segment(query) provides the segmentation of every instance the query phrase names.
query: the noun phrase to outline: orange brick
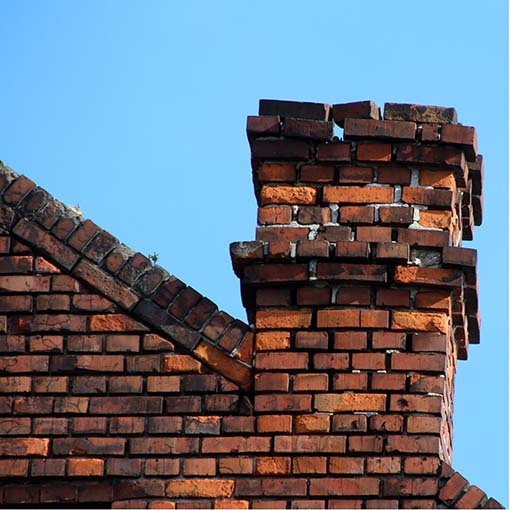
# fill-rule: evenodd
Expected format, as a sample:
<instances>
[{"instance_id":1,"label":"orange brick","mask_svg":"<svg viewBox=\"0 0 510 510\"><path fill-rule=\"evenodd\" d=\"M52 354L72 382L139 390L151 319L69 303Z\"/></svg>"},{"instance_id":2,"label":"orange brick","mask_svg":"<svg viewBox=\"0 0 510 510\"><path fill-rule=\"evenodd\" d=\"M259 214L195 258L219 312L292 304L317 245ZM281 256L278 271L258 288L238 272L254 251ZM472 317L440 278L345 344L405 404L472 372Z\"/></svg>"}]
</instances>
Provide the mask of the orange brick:
<instances>
[{"instance_id":1,"label":"orange brick","mask_svg":"<svg viewBox=\"0 0 510 510\"><path fill-rule=\"evenodd\" d=\"M422 186L431 186L435 188L444 188L454 190L456 189L456 184L455 177L452 171L448 170L430 169L420 169L419 174L419 184Z\"/></svg>"},{"instance_id":2,"label":"orange brick","mask_svg":"<svg viewBox=\"0 0 510 510\"><path fill-rule=\"evenodd\" d=\"M203 365L200 362L188 355L169 355L165 356L164 361L164 366L163 371L170 373L201 373Z\"/></svg>"},{"instance_id":3,"label":"orange brick","mask_svg":"<svg viewBox=\"0 0 510 510\"><path fill-rule=\"evenodd\" d=\"M346 328L349 327L360 327L360 310L319 310L317 314L317 327L321 328L340 327Z\"/></svg>"},{"instance_id":4,"label":"orange brick","mask_svg":"<svg viewBox=\"0 0 510 510\"><path fill-rule=\"evenodd\" d=\"M261 192L261 206L272 204L286 204L290 205L297 204L315 204L317 199L317 191L315 188L306 186L263 186Z\"/></svg>"},{"instance_id":5,"label":"orange brick","mask_svg":"<svg viewBox=\"0 0 510 510\"><path fill-rule=\"evenodd\" d=\"M181 385L181 377L177 376L148 376L147 379L147 392L151 393L158 392L179 392Z\"/></svg>"},{"instance_id":6,"label":"orange brick","mask_svg":"<svg viewBox=\"0 0 510 510\"><path fill-rule=\"evenodd\" d=\"M284 331L272 331L268 332L256 332L256 351L286 350L290 348L290 332Z\"/></svg>"},{"instance_id":7,"label":"orange brick","mask_svg":"<svg viewBox=\"0 0 510 510\"><path fill-rule=\"evenodd\" d=\"M167 483L167 494L171 494L175 498L215 498L219 497L224 498L232 497L234 490L234 480L196 479L198 480L189 479L187 480L172 480Z\"/></svg>"},{"instance_id":8,"label":"orange brick","mask_svg":"<svg viewBox=\"0 0 510 510\"><path fill-rule=\"evenodd\" d=\"M311 373L309 374L296 374L294 377L293 389L298 392L301 391L324 391L328 389L328 374L322 373L324 374Z\"/></svg>"},{"instance_id":9,"label":"orange brick","mask_svg":"<svg viewBox=\"0 0 510 510\"><path fill-rule=\"evenodd\" d=\"M386 404L386 395L382 394L372 394L358 393L346 394L319 394L314 396L314 403L315 407L318 411L329 412L336 412L355 411L359 412L366 411L384 411Z\"/></svg>"},{"instance_id":10,"label":"orange brick","mask_svg":"<svg viewBox=\"0 0 510 510\"><path fill-rule=\"evenodd\" d=\"M311 324L312 313L309 311L274 310L273 310L269 311L258 311L256 317L256 327L262 329L300 328L308 328Z\"/></svg>"},{"instance_id":11,"label":"orange brick","mask_svg":"<svg viewBox=\"0 0 510 510\"><path fill-rule=\"evenodd\" d=\"M404 470L406 474L437 474L440 463L439 459L435 457L425 457L408 457L404 459Z\"/></svg>"},{"instance_id":12,"label":"orange brick","mask_svg":"<svg viewBox=\"0 0 510 510\"><path fill-rule=\"evenodd\" d=\"M104 471L104 459L84 458L74 458L68 460L68 476L102 476Z\"/></svg>"},{"instance_id":13,"label":"orange brick","mask_svg":"<svg viewBox=\"0 0 510 510\"><path fill-rule=\"evenodd\" d=\"M393 194L393 187L371 187L349 186L325 186L323 192L323 199L325 203L347 203L359 204L382 203L392 203L394 199Z\"/></svg>"},{"instance_id":14,"label":"orange brick","mask_svg":"<svg viewBox=\"0 0 510 510\"><path fill-rule=\"evenodd\" d=\"M276 432L292 432L292 415L264 415L257 417L257 430L259 433Z\"/></svg>"},{"instance_id":15,"label":"orange brick","mask_svg":"<svg viewBox=\"0 0 510 510\"><path fill-rule=\"evenodd\" d=\"M248 510L250 507L250 502L247 500L235 500L230 499L226 500L214 500L214 510Z\"/></svg>"},{"instance_id":16,"label":"orange brick","mask_svg":"<svg viewBox=\"0 0 510 510\"><path fill-rule=\"evenodd\" d=\"M358 143L357 148L357 159L361 161L390 161L392 153L392 145L384 143Z\"/></svg>"},{"instance_id":17,"label":"orange brick","mask_svg":"<svg viewBox=\"0 0 510 510\"><path fill-rule=\"evenodd\" d=\"M427 331L434 332L448 333L449 327L449 322L447 314L437 313L405 312L400 312L394 311L392 314L391 328L395 330L422 331L427 332Z\"/></svg>"},{"instance_id":18,"label":"orange brick","mask_svg":"<svg viewBox=\"0 0 510 510\"><path fill-rule=\"evenodd\" d=\"M292 209L287 206L283 206L279 207L266 207L258 209L258 225L264 225L287 224L291 222L292 218Z\"/></svg>"},{"instance_id":19,"label":"orange brick","mask_svg":"<svg viewBox=\"0 0 510 510\"><path fill-rule=\"evenodd\" d=\"M330 426L330 416L327 414L313 414L309 415L305 415L297 416L295 420L295 428L297 433L304 433L325 432L329 432Z\"/></svg>"},{"instance_id":20,"label":"orange brick","mask_svg":"<svg viewBox=\"0 0 510 510\"><path fill-rule=\"evenodd\" d=\"M445 372L446 368L446 357L444 354L434 353L392 353L391 358L391 366L392 370L402 370L423 372L421 371L430 372Z\"/></svg>"},{"instance_id":21,"label":"orange brick","mask_svg":"<svg viewBox=\"0 0 510 510\"><path fill-rule=\"evenodd\" d=\"M341 373L339 374L334 374L333 385L334 390L368 390L368 377L366 373Z\"/></svg>"},{"instance_id":22,"label":"orange brick","mask_svg":"<svg viewBox=\"0 0 510 510\"><path fill-rule=\"evenodd\" d=\"M239 457L238 456L233 458L219 458L219 472L222 474L253 474L253 458Z\"/></svg>"},{"instance_id":23,"label":"orange brick","mask_svg":"<svg viewBox=\"0 0 510 510\"><path fill-rule=\"evenodd\" d=\"M433 210L421 210L419 213L419 224L425 227L430 228L434 228L447 229L452 226L453 222L453 215L451 211Z\"/></svg>"},{"instance_id":24,"label":"orange brick","mask_svg":"<svg viewBox=\"0 0 510 510\"><path fill-rule=\"evenodd\" d=\"M272 476L277 475L285 475L290 473L291 469L291 457L258 457L256 460L256 474L263 475L268 475Z\"/></svg>"}]
</instances>

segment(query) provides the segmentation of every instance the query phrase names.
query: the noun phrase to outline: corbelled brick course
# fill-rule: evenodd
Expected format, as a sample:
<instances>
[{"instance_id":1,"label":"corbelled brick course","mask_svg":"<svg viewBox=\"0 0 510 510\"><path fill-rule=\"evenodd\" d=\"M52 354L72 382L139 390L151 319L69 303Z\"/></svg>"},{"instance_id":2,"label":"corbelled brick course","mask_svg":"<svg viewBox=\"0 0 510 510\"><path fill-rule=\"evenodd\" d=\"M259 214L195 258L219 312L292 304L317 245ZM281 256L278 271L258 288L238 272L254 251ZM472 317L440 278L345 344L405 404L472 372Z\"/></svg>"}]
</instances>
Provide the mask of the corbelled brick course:
<instances>
[{"instance_id":1,"label":"corbelled brick course","mask_svg":"<svg viewBox=\"0 0 510 510\"><path fill-rule=\"evenodd\" d=\"M502 508L451 468L453 388L457 360L467 358L469 344L480 341L475 251L460 247L481 221L483 168L474 128L459 125L454 108L387 104L381 119L380 108L371 101L334 105L261 100L260 115L247 118L256 196L259 204L256 241L231 244L233 267L239 277L250 326L217 309L213 302L60 203L28 179L5 167L0 168L0 473L0 505L100 505L129 508ZM333 135L333 124L343 127L343 141Z\"/></svg>"}]
</instances>

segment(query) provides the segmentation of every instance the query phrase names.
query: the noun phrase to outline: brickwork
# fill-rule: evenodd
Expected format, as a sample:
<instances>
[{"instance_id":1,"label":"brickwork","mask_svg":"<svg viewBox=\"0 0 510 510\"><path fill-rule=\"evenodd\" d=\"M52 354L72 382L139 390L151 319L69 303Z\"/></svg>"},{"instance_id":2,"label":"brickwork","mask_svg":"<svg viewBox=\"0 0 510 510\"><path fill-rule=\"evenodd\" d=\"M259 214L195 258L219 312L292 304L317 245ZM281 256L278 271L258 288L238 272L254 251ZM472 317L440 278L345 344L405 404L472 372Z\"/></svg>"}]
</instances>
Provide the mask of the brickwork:
<instances>
[{"instance_id":1,"label":"brickwork","mask_svg":"<svg viewBox=\"0 0 510 510\"><path fill-rule=\"evenodd\" d=\"M214 303L50 197L27 178L0 168L0 469L0 505L100 505L127 508L502 508L451 468L454 379L458 359L467 359L469 344L480 342L475 251L460 247L481 221L483 166L474 129L459 124L453 108L386 104L382 120L379 107L370 101L332 105L261 100L259 116L247 118L255 189L259 205L256 241L231 244L231 253L251 327L218 310ZM343 128L343 141L334 136L334 123Z\"/></svg>"}]
</instances>

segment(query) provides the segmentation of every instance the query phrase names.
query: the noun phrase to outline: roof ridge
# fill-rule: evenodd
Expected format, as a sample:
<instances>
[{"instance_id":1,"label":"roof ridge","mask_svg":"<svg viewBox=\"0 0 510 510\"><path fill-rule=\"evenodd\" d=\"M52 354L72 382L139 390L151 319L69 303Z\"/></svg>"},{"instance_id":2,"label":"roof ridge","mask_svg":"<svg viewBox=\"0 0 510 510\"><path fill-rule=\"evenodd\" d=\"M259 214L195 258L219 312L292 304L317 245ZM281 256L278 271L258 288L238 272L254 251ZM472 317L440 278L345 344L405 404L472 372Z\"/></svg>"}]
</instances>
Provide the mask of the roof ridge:
<instances>
[{"instance_id":1,"label":"roof ridge","mask_svg":"<svg viewBox=\"0 0 510 510\"><path fill-rule=\"evenodd\" d=\"M131 315L155 329L161 334L245 390L251 386L251 365L253 336L250 326L222 311L211 301L158 265L154 265L147 257L123 244L111 234L80 214L76 209L65 205L25 176L17 173L0 161L0 227L21 240L31 247L43 253L52 261L111 300Z\"/></svg>"}]
</instances>

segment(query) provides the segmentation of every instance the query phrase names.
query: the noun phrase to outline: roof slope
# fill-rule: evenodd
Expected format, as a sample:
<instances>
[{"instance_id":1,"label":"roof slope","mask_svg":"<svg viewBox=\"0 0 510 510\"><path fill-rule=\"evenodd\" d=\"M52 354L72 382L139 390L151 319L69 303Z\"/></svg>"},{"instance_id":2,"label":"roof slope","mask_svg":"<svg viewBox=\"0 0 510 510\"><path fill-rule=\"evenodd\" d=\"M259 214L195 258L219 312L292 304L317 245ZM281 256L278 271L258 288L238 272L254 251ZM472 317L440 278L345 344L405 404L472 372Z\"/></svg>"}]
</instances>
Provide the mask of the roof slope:
<instances>
[{"instance_id":1,"label":"roof slope","mask_svg":"<svg viewBox=\"0 0 510 510\"><path fill-rule=\"evenodd\" d=\"M243 322L218 309L214 303L159 266L153 265L148 258L124 245L117 239L90 220L84 220L77 211L56 200L46 191L27 178L0 163L0 228L50 259L53 263L89 285L134 317L149 326L174 343L246 390L251 386L252 333L249 326Z\"/></svg>"}]
</instances>

